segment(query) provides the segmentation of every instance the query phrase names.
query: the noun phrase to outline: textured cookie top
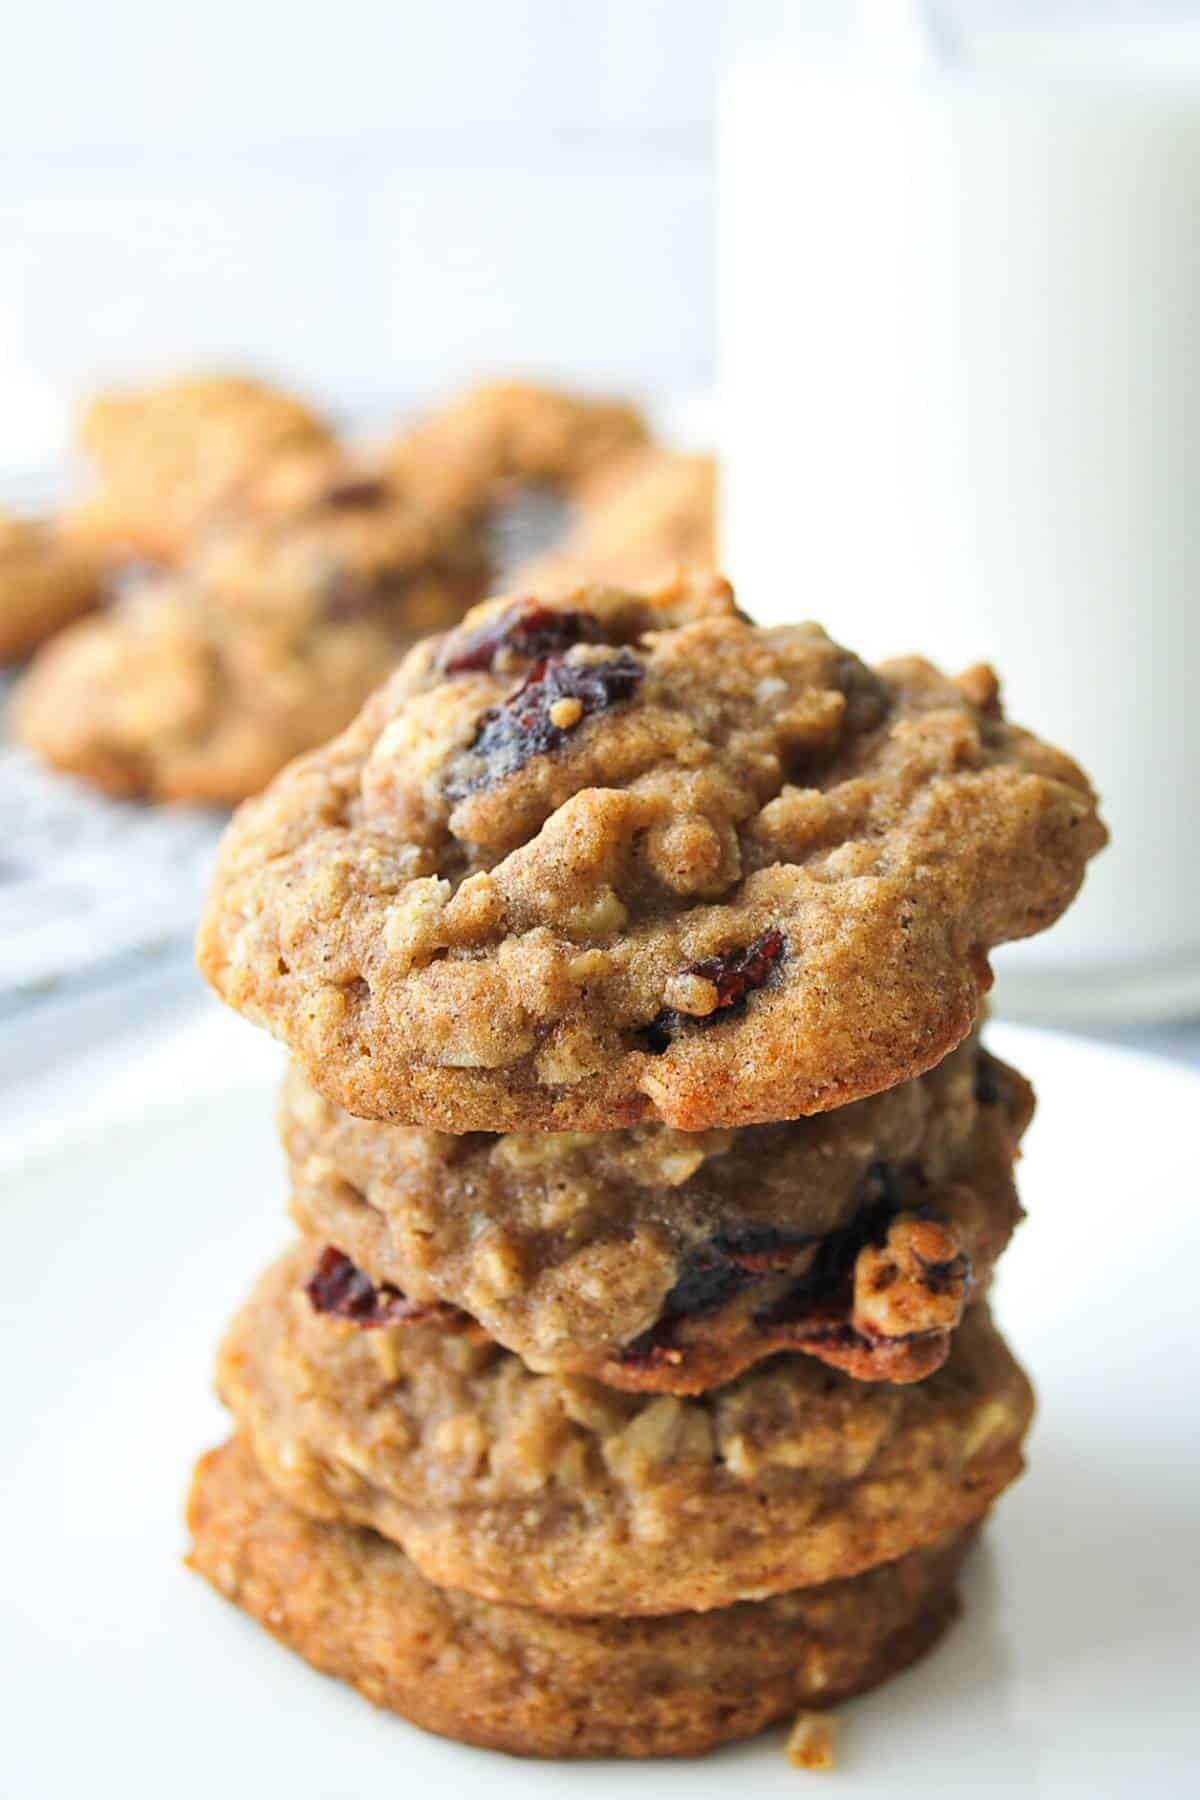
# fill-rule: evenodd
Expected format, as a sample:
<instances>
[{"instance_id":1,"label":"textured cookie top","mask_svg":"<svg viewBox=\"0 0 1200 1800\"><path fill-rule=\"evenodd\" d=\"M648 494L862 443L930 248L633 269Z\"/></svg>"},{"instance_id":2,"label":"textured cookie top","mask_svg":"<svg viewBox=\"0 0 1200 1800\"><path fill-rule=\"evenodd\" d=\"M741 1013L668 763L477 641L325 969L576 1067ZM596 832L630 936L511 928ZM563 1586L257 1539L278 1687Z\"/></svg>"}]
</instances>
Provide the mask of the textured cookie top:
<instances>
[{"instance_id":1,"label":"textured cookie top","mask_svg":"<svg viewBox=\"0 0 1200 1800\"><path fill-rule=\"evenodd\" d=\"M14 715L16 732L47 760L115 792L156 798L231 803L258 791L289 759L342 729L416 637L456 620L485 587L487 569L479 532L459 519L427 514L382 481L357 473L336 479L278 519L215 532L177 578L146 583L101 618L84 624L48 647L17 692Z\"/></svg>"},{"instance_id":2,"label":"textured cookie top","mask_svg":"<svg viewBox=\"0 0 1200 1800\"><path fill-rule=\"evenodd\" d=\"M280 1122L291 1174L293 1217L306 1234L341 1251L329 1304L370 1320L397 1290L414 1306L449 1305L448 1325L474 1318L532 1368L590 1374L621 1388L687 1393L710 1388L781 1348L798 1349L864 1379L918 1380L943 1362L966 1303L986 1289L994 1262L1020 1215L1011 1166L1033 1103L1028 1085L970 1041L922 1078L824 1115L783 1124L687 1134L657 1124L604 1133L446 1134L357 1120L316 1093L294 1065L281 1095Z\"/></svg>"},{"instance_id":3,"label":"textured cookie top","mask_svg":"<svg viewBox=\"0 0 1200 1800\"><path fill-rule=\"evenodd\" d=\"M50 524L0 511L0 662L25 655L45 638L100 602L103 596L99 565L83 550L64 541Z\"/></svg>"},{"instance_id":4,"label":"textured cookie top","mask_svg":"<svg viewBox=\"0 0 1200 1800\"><path fill-rule=\"evenodd\" d=\"M596 589L549 602L502 598L474 612L452 636L420 645L341 739L294 767L232 825L198 941L202 968L225 999L287 1040L317 1087L355 1114L450 1129L615 1128L655 1118L689 1131L797 1116L838 1106L928 1069L968 1033L990 978L987 949L1050 924L1070 900L1104 835L1086 779L1069 759L1005 721L987 670L952 681L916 659L870 670L812 625L760 630L737 614L726 584L708 578L643 597Z\"/></svg>"},{"instance_id":5,"label":"textured cookie top","mask_svg":"<svg viewBox=\"0 0 1200 1800\"><path fill-rule=\"evenodd\" d=\"M431 1326L365 1330L315 1311L304 1288L314 1253L301 1246L270 1270L230 1331L219 1359L219 1389L271 1484L310 1516L372 1526L401 1545L430 1579L484 1596L569 1612L657 1613L719 1606L857 1573L975 1521L1017 1472L1032 1401L1027 1383L980 1305L969 1311L945 1367L915 1385L864 1384L798 1355L777 1357L722 1388L689 1399L628 1394L584 1378L535 1374L498 1346Z\"/></svg>"}]
</instances>

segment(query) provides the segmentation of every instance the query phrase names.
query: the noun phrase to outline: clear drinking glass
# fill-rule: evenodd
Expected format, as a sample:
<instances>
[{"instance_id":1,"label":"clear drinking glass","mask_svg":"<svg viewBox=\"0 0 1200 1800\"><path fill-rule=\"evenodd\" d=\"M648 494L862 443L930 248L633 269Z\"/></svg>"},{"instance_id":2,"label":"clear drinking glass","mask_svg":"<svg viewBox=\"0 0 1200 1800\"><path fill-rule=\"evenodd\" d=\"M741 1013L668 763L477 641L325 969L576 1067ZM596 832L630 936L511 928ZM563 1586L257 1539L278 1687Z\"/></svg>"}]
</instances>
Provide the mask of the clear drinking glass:
<instances>
[{"instance_id":1,"label":"clear drinking glass","mask_svg":"<svg viewBox=\"0 0 1200 1800\"><path fill-rule=\"evenodd\" d=\"M869 656L919 649L951 668L990 659L1001 671L1009 712L1077 755L1098 783L1113 840L1063 924L998 958L1000 1003L1032 1015L1120 1020L1177 1017L1200 1010L1200 709L1194 687L1200 671L1200 6L1116 8L860 5L853 29L838 30L830 8L751 4L735 9L735 40L724 78L720 130L721 429L726 465L724 561L750 610L761 617L814 616Z\"/></svg>"}]
</instances>

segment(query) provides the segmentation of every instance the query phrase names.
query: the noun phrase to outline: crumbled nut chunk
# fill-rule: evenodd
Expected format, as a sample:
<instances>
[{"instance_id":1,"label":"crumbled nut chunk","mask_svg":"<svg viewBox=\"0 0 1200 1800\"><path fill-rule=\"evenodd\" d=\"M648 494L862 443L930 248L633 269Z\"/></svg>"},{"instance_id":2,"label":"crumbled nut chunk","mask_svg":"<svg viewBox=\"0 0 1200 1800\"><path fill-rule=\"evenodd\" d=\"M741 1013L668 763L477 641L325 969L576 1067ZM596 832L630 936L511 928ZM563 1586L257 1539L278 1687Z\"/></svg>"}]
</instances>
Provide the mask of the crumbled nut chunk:
<instances>
[{"instance_id":1,"label":"crumbled nut chunk","mask_svg":"<svg viewBox=\"0 0 1200 1800\"><path fill-rule=\"evenodd\" d=\"M960 1317L971 1275L970 1261L949 1231L933 1220L903 1213L892 1221L882 1246L865 1245L855 1264L853 1318L856 1330L883 1338L901 1338L915 1333L952 1329Z\"/></svg>"},{"instance_id":2,"label":"crumbled nut chunk","mask_svg":"<svg viewBox=\"0 0 1200 1800\"><path fill-rule=\"evenodd\" d=\"M834 1733L841 1723L835 1716L824 1712L801 1711L796 1717L786 1742L786 1753L789 1761L794 1767L815 1770L828 1770L835 1766Z\"/></svg>"}]
</instances>

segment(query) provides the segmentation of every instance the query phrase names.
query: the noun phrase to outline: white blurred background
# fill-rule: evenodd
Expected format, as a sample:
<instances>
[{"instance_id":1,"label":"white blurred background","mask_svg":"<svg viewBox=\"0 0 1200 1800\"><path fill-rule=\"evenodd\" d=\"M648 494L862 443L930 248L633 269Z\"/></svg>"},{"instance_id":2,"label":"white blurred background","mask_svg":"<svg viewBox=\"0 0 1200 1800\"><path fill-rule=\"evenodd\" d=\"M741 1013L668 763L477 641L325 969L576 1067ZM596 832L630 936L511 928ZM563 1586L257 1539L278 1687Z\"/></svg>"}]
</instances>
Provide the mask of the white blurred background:
<instances>
[{"instance_id":1,"label":"white blurred background","mask_svg":"<svg viewBox=\"0 0 1200 1800\"><path fill-rule=\"evenodd\" d=\"M715 74L724 8L719 0L555 0L343 1L334 8L239 0L184 7L157 0L50 0L7 13L0 62L0 471L38 468L59 456L79 390L190 360L246 363L278 374L341 413L371 419L485 368L525 370L677 395L709 387L713 377L713 125Z\"/></svg>"}]
</instances>

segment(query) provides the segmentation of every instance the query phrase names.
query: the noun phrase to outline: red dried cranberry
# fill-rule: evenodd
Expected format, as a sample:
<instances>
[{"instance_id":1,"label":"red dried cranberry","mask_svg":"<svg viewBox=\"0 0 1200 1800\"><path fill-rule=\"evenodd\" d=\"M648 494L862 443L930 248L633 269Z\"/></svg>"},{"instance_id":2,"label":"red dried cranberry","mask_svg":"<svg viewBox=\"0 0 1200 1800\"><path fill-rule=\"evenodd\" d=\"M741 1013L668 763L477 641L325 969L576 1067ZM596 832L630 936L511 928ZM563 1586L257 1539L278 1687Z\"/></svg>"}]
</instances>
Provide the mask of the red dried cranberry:
<instances>
[{"instance_id":1,"label":"red dried cranberry","mask_svg":"<svg viewBox=\"0 0 1200 1800\"><path fill-rule=\"evenodd\" d=\"M306 1285L306 1293L316 1311L337 1316L369 1328L405 1322L420 1310L401 1291L390 1284L377 1285L345 1255L328 1245L323 1251L316 1268Z\"/></svg>"},{"instance_id":2,"label":"red dried cranberry","mask_svg":"<svg viewBox=\"0 0 1200 1800\"><path fill-rule=\"evenodd\" d=\"M784 952L784 937L778 929L772 928L764 932L754 944L742 951L704 959L693 967L692 973L713 983L718 989L718 1009L737 1005L747 993L763 985L773 965Z\"/></svg>"},{"instance_id":3,"label":"red dried cranberry","mask_svg":"<svg viewBox=\"0 0 1200 1800\"><path fill-rule=\"evenodd\" d=\"M688 968L687 973L711 982L717 989L717 1002L712 1012L697 1018L687 1014L687 1022L702 1026L714 1024L734 1009L740 1009L749 993L763 986L787 948L783 933L776 928L769 928L748 948L704 959ZM675 1008L663 1008L642 1031L646 1047L659 1054L668 1047L685 1018Z\"/></svg>"},{"instance_id":4,"label":"red dried cranberry","mask_svg":"<svg viewBox=\"0 0 1200 1800\"><path fill-rule=\"evenodd\" d=\"M483 713L467 753L467 769L461 776L452 774L446 785L451 800L507 778L536 756L556 750L583 720L631 698L644 674L642 663L624 648L615 657L599 663L574 663L560 656L548 656L536 662L519 688L507 701ZM556 724L551 715L557 701L572 700L580 702L579 716L569 725Z\"/></svg>"},{"instance_id":5,"label":"red dried cranberry","mask_svg":"<svg viewBox=\"0 0 1200 1800\"><path fill-rule=\"evenodd\" d=\"M854 1265L865 1246L883 1244L891 1221L904 1204L903 1176L889 1163L878 1162L868 1168L861 1184L858 1207L846 1224L823 1235L787 1233L765 1224L725 1228L689 1252L654 1324L624 1348L621 1361L633 1364L651 1363L672 1347L673 1328L684 1319L715 1310L760 1279L787 1274L801 1256L808 1255L807 1264L770 1307L755 1316L762 1328L797 1325L809 1318L829 1319L850 1308ZM942 1265L930 1265L926 1273L949 1284L969 1269L968 1259L961 1255Z\"/></svg>"},{"instance_id":6,"label":"red dried cranberry","mask_svg":"<svg viewBox=\"0 0 1200 1800\"><path fill-rule=\"evenodd\" d=\"M519 601L467 633L456 633L445 642L439 664L444 674L491 670L502 649L524 659L535 660L564 652L578 642L596 643L604 641L600 623L593 615L570 609L556 610L533 598Z\"/></svg>"},{"instance_id":7,"label":"red dried cranberry","mask_svg":"<svg viewBox=\"0 0 1200 1800\"><path fill-rule=\"evenodd\" d=\"M664 1301L660 1321L675 1320L714 1308L744 1288L754 1277L785 1270L817 1240L813 1234L791 1234L764 1223L724 1228L688 1253L681 1264L679 1275Z\"/></svg>"},{"instance_id":8,"label":"red dried cranberry","mask_svg":"<svg viewBox=\"0 0 1200 1800\"><path fill-rule=\"evenodd\" d=\"M321 495L320 504L325 507L338 510L362 510L374 509L383 503L388 496L389 491L386 481L376 477L363 476L351 478L332 484Z\"/></svg>"}]
</instances>

